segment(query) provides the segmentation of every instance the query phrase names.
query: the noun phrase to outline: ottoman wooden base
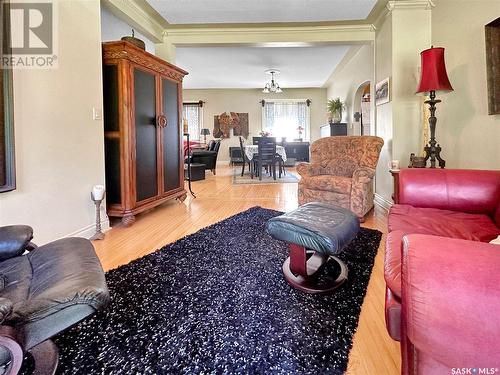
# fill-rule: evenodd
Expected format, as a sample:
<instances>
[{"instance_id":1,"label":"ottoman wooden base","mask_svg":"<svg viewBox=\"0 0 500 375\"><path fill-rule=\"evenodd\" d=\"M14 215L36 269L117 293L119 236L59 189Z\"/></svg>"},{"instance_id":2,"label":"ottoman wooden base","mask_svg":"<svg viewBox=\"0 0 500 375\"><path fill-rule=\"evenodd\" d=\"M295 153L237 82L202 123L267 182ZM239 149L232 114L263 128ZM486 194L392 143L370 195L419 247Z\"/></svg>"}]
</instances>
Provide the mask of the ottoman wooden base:
<instances>
[{"instance_id":1,"label":"ottoman wooden base","mask_svg":"<svg viewBox=\"0 0 500 375\"><path fill-rule=\"evenodd\" d=\"M284 277L289 284L305 293L318 294L326 294L332 292L343 284L348 279L348 270L346 265L338 258L334 256L323 256L312 250L307 251L304 247L294 244L290 244L290 256L284 261L283 268ZM330 262L336 262L339 269L338 275L324 275L322 271L328 266Z\"/></svg>"}]
</instances>

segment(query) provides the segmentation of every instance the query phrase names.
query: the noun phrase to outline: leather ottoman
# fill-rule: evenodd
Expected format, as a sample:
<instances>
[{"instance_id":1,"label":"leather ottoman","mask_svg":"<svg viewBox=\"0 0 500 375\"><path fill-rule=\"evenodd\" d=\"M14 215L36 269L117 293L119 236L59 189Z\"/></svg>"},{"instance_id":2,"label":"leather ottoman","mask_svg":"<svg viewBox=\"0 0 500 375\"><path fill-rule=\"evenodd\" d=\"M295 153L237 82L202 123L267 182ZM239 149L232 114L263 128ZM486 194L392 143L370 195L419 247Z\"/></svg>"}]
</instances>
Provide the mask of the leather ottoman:
<instances>
[{"instance_id":1,"label":"leather ottoman","mask_svg":"<svg viewBox=\"0 0 500 375\"><path fill-rule=\"evenodd\" d=\"M360 227L358 217L350 211L327 203L313 202L303 205L292 211L269 220L266 226L266 231L275 238L289 243L290 249L290 255L283 265L284 277L292 286L306 293L328 293L339 287L342 283L346 281L348 272L347 267L341 260L336 257L356 236ZM328 271L334 267L337 267L336 277L332 277Z\"/></svg>"},{"instance_id":2,"label":"leather ottoman","mask_svg":"<svg viewBox=\"0 0 500 375\"><path fill-rule=\"evenodd\" d=\"M205 170L206 166L205 164L197 163L192 163L190 164L191 176L191 181L195 181L204 180L205 178ZM188 164L185 164L184 168L185 180L189 180Z\"/></svg>"}]
</instances>

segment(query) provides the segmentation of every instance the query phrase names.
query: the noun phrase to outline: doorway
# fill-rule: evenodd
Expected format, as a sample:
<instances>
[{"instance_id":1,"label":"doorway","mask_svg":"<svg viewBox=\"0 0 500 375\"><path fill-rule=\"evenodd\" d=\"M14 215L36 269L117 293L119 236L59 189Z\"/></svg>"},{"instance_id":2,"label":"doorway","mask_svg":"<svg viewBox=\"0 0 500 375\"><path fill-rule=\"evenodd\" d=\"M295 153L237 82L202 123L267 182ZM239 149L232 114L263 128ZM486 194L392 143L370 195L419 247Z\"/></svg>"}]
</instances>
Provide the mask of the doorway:
<instances>
[{"instance_id":1,"label":"doorway","mask_svg":"<svg viewBox=\"0 0 500 375\"><path fill-rule=\"evenodd\" d=\"M355 124L354 122L354 135L370 135L372 130L371 127L371 110L370 81L366 81L359 86L355 94L353 106Z\"/></svg>"}]
</instances>

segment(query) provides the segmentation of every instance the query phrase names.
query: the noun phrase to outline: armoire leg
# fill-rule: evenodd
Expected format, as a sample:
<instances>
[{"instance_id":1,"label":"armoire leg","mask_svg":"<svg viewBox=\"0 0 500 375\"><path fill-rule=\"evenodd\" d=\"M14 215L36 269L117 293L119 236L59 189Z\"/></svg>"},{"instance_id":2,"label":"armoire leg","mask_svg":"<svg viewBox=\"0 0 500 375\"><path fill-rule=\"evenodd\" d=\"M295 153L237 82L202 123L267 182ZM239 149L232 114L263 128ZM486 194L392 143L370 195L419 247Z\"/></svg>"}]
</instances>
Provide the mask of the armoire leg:
<instances>
[{"instance_id":1,"label":"armoire leg","mask_svg":"<svg viewBox=\"0 0 500 375\"><path fill-rule=\"evenodd\" d=\"M136 220L134 215L132 214L126 214L126 215L122 217L122 221L123 225L128 226L132 225L135 221Z\"/></svg>"}]
</instances>

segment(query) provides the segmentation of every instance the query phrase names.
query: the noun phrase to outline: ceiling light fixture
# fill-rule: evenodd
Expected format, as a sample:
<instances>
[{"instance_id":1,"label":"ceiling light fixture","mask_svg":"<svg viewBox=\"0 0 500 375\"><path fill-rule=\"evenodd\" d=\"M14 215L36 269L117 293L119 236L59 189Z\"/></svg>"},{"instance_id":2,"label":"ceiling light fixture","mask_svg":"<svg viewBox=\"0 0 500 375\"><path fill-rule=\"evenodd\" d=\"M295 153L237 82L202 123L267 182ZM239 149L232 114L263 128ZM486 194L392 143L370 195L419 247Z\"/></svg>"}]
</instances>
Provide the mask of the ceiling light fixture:
<instances>
[{"instance_id":1,"label":"ceiling light fixture","mask_svg":"<svg viewBox=\"0 0 500 375\"><path fill-rule=\"evenodd\" d=\"M278 83L274 81L274 75L280 73L280 71L275 69L269 69L271 70L267 70L264 72L271 75L271 82L266 83L266 84L263 90L263 93L282 93L283 91L280 87Z\"/></svg>"}]
</instances>

